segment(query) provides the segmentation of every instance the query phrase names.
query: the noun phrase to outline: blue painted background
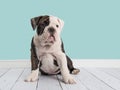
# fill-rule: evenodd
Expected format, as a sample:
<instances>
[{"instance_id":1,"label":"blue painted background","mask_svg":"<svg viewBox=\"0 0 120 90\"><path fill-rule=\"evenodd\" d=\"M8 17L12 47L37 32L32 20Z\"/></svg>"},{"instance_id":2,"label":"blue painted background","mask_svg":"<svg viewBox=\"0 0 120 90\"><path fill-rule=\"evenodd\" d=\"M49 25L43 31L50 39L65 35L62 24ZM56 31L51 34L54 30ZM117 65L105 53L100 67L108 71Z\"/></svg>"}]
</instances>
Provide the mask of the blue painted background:
<instances>
[{"instance_id":1,"label":"blue painted background","mask_svg":"<svg viewBox=\"0 0 120 90\"><path fill-rule=\"evenodd\" d=\"M30 23L30 18L34 17L35 16L43 15L45 14L58 16L64 20L65 24L62 34L62 37L65 45L66 51L69 56L73 58L80 58L91 59L95 58L99 59L103 58L104 59L120 59L120 0L11 0L0 0L0 60L15 59L29 59L30 57L30 45L31 39L35 32L32 29Z\"/></svg>"}]
</instances>

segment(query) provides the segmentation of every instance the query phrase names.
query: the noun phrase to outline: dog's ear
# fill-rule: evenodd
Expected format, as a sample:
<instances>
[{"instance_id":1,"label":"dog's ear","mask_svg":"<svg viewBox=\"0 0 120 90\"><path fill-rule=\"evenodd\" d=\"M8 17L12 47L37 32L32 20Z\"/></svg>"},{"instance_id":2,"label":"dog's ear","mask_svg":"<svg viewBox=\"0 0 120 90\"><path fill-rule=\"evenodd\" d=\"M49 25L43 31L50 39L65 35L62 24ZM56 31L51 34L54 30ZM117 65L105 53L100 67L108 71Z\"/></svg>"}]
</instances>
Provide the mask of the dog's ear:
<instances>
[{"instance_id":1,"label":"dog's ear","mask_svg":"<svg viewBox=\"0 0 120 90\"><path fill-rule=\"evenodd\" d=\"M58 21L60 25L61 29L62 29L64 25L64 21L58 18Z\"/></svg>"},{"instance_id":2,"label":"dog's ear","mask_svg":"<svg viewBox=\"0 0 120 90\"><path fill-rule=\"evenodd\" d=\"M40 17L35 17L31 19L31 24L34 31L38 25L40 20L43 16L38 16Z\"/></svg>"}]
</instances>

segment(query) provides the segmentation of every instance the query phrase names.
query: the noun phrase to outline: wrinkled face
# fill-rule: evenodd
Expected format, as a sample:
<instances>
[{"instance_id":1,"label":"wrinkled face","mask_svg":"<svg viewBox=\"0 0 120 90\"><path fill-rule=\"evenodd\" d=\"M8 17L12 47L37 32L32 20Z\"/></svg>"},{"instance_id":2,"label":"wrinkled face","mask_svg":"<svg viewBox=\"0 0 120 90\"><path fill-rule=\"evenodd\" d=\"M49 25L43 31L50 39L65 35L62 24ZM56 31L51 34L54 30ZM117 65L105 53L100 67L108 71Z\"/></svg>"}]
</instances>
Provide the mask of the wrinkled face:
<instances>
[{"instance_id":1,"label":"wrinkled face","mask_svg":"<svg viewBox=\"0 0 120 90\"><path fill-rule=\"evenodd\" d=\"M60 33L64 24L64 22L58 18L53 16L49 16L45 15L46 16L42 16L36 17L31 19L31 24L33 28L33 30L37 29L36 32L37 39L38 37L39 39L43 46L44 45L51 45L55 43L59 38L60 40Z\"/></svg>"}]
</instances>

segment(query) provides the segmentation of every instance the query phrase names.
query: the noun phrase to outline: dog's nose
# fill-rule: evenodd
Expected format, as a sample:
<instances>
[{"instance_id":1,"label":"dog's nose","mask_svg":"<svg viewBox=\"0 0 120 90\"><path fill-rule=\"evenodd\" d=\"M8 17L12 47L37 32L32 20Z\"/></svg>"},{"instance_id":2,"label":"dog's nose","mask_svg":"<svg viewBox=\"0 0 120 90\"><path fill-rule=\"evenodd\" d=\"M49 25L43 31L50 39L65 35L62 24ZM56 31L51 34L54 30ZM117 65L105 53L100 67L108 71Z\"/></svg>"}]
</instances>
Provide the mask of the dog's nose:
<instances>
[{"instance_id":1,"label":"dog's nose","mask_svg":"<svg viewBox=\"0 0 120 90\"><path fill-rule=\"evenodd\" d=\"M51 27L49 28L48 29L49 33L53 34L55 31L56 30L52 27Z\"/></svg>"}]
</instances>

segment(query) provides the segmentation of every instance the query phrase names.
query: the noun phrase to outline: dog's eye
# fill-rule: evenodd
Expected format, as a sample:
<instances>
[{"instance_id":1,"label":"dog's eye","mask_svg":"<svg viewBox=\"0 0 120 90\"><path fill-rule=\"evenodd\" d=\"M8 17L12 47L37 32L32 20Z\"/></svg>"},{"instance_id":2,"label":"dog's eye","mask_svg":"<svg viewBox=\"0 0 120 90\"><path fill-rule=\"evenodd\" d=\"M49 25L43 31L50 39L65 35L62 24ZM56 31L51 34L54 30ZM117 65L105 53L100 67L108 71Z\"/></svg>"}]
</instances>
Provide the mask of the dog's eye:
<instances>
[{"instance_id":1,"label":"dog's eye","mask_svg":"<svg viewBox=\"0 0 120 90\"><path fill-rule=\"evenodd\" d=\"M56 25L57 29L59 26L60 25Z\"/></svg>"},{"instance_id":2,"label":"dog's eye","mask_svg":"<svg viewBox=\"0 0 120 90\"><path fill-rule=\"evenodd\" d=\"M49 23L49 21L47 20L43 22L45 23L43 24L48 25Z\"/></svg>"}]
</instances>

